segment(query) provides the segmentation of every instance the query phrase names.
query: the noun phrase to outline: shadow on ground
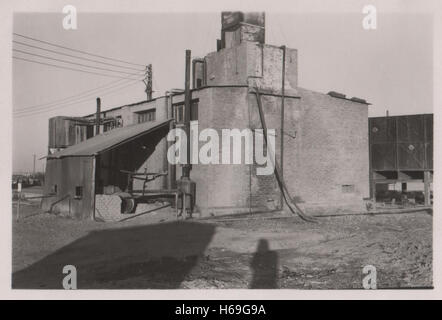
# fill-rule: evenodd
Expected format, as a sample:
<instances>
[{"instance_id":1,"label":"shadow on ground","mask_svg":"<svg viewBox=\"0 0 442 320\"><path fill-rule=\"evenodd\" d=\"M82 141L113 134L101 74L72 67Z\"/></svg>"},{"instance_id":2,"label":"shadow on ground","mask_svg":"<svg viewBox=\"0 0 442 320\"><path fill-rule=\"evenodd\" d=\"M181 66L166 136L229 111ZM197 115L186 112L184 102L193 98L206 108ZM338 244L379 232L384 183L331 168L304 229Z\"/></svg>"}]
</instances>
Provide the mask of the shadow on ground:
<instances>
[{"instance_id":1,"label":"shadow on ground","mask_svg":"<svg viewBox=\"0 0 442 320\"><path fill-rule=\"evenodd\" d=\"M77 273L77 289L109 288L126 288L130 289L141 288L169 289L178 288L187 275L196 264L210 242L215 232L215 226L207 223L185 222L173 222L151 225L131 227L100 231L94 231L24 269L12 274L12 289L63 289L62 284L63 279L66 275L62 273L64 265L72 265L76 267Z\"/></svg>"},{"instance_id":2,"label":"shadow on ground","mask_svg":"<svg viewBox=\"0 0 442 320\"><path fill-rule=\"evenodd\" d=\"M278 253L269 249L269 245L267 239L260 239L258 243L257 250L254 255L250 265L253 272L252 280L250 286L251 289L273 289L278 288L277 280L278 278Z\"/></svg>"}]
</instances>

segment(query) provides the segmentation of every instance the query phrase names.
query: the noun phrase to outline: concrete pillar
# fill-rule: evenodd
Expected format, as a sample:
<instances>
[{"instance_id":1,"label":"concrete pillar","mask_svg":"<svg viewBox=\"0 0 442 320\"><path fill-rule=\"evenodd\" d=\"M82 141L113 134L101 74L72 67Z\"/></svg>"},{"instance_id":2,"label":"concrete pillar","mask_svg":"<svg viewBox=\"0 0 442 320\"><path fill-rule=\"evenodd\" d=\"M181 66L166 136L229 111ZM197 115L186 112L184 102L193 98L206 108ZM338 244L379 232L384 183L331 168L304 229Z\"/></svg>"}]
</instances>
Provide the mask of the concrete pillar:
<instances>
[{"instance_id":1,"label":"concrete pillar","mask_svg":"<svg viewBox=\"0 0 442 320\"><path fill-rule=\"evenodd\" d=\"M425 171L424 174L424 203L426 206L430 206L431 204L431 197L430 199L431 192L430 188L431 180L431 175L430 171Z\"/></svg>"}]
</instances>

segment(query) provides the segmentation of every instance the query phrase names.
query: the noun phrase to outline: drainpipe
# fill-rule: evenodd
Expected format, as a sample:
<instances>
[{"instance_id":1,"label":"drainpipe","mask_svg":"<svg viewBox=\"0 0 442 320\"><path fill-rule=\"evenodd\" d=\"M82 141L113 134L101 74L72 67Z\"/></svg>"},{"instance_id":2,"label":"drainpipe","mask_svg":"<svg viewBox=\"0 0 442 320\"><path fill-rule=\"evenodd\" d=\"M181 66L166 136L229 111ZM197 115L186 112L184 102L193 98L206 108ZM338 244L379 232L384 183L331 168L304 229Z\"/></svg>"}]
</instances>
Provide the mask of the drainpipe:
<instances>
[{"instance_id":1,"label":"drainpipe","mask_svg":"<svg viewBox=\"0 0 442 320\"><path fill-rule=\"evenodd\" d=\"M98 98L96 98L97 107L96 108L96 135L99 135L100 133L100 122L101 104L101 100L98 96Z\"/></svg>"},{"instance_id":2,"label":"drainpipe","mask_svg":"<svg viewBox=\"0 0 442 320\"><path fill-rule=\"evenodd\" d=\"M167 148L165 156L167 163L168 172L167 181L167 187L170 189L176 189L176 165L171 164L167 160L167 152L174 143L171 141L167 141ZM167 98L166 114L168 119L173 119L173 98L175 94L179 94L184 91L181 89L172 89L164 93ZM169 125L169 132L175 128L175 122L176 121L172 120Z\"/></svg>"},{"instance_id":3,"label":"drainpipe","mask_svg":"<svg viewBox=\"0 0 442 320\"><path fill-rule=\"evenodd\" d=\"M286 47L284 44L281 48L283 53L282 60L282 79L281 100L281 117L280 148L280 153L281 157L280 162L281 178L283 181L283 174L284 152L284 131L285 103L285 75L286 53ZM283 193L281 193L281 198L280 205L282 210L283 207Z\"/></svg>"},{"instance_id":4,"label":"drainpipe","mask_svg":"<svg viewBox=\"0 0 442 320\"><path fill-rule=\"evenodd\" d=\"M175 189L176 187L176 166L170 163L167 159L167 154L168 150L172 147L173 143L172 141L167 141L167 147L165 156L167 163L167 169L168 173L167 178L167 188L170 189ZM167 102L166 108L166 112L168 120L173 118L173 112L172 108L173 102L173 92L171 91L166 91L165 96L166 94L166 104ZM169 122L169 131L173 130L175 126L174 121Z\"/></svg>"},{"instance_id":5,"label":"drainpipe","mask_svg":"<svg viewBox=\"0 0 442 320\"><path fill-rule=\"evenodd\" d=\"M182 173L182 177L178 183L178 188L183 194L181 203L182 213L192 216L192 214L196 200L196 186L195 182L190 179L190 174L191 166L190 161L191 157L190 152L190 112L191 102L190 79L191 57L191 51L186 49L185 81L185 130L187 137L187 156L186 163L183 167Z\"/></svg>"},{"instance_id":6,"label":"drainpipe","mask_svg":"<svg viewBox=\"0 0 442 320\"><path fill-rule=\"evenodd\" d=\"M190 74L191 54L191 50L186 50L185 71L185 107L184 105L185 112L184 116L185 130L187 138L187 156L186 163L183 167L182 178L189 178L190 176L191 165L190 162L191 157L190 152L190 112L191 102L190 79Z\"/></svg>"}]
</instances>

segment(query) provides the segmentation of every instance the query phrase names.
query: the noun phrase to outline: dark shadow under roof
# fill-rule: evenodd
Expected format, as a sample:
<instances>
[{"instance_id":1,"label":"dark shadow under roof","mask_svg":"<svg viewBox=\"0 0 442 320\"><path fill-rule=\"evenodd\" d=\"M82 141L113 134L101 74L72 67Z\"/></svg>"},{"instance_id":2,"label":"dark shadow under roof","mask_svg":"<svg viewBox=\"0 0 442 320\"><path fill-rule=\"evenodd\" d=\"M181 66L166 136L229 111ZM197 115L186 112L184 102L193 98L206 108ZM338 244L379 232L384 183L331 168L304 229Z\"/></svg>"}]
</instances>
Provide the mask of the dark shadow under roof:
<instances>
[{"instance_id":1,"label":"dark shadow under roof","mask_svg":"<svg viewBox=\"0 0 442 320\"><path fill-rule=\"evenodd\" d=\"M127 143L141 136L149 133L168 125L171 119L167 119L169 120L161 121L147 122L139 124L131 125L111 130L86 140L50 155L47 156L48 159L52 159L59 158L77 156L93 156L114 148L122 144Z\"/></svg>"}]
</instances>

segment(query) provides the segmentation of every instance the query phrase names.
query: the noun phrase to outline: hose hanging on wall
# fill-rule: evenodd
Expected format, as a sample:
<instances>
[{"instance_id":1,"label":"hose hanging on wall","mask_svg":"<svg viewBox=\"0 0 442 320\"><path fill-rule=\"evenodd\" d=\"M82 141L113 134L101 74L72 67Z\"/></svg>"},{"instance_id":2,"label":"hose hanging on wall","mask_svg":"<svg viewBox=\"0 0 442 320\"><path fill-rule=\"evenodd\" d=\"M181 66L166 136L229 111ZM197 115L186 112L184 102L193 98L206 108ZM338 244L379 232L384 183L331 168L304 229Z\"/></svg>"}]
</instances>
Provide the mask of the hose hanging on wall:
<instances>
[{"instance_id":1,"label":"hose hanging on wall","mask_svg":"<svg viewBox=\"0 0 442 320\"><path fill-rule=\"evenodd\" d=\"M302 219L309 222L316 222L316 219L305 214L301 209L294 201L290 195L287 187L284 180L281 175L279 166L275 156L270 158L275 159L274 168L275 166L275 175L278 183L279 189L280 189L286 203L292 213L298 215ZM267 146L267 128L263 111L262 107L261 96L258 88L254 86L252 93L256 94L260 119L266 144ZM271 152L268 148L266 152Z\"/></svg>"}]
</instances>

